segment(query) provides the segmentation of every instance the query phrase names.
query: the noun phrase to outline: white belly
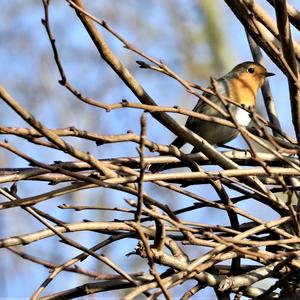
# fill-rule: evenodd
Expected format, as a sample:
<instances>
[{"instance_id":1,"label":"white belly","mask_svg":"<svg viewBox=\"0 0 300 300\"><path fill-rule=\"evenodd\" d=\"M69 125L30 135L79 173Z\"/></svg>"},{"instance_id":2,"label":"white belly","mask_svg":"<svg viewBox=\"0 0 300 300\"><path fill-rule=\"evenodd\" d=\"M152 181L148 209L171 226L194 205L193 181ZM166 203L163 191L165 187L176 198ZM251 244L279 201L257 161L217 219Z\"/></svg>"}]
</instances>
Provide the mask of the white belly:
<instances>
[{"instance_id":1,"label":"white belly","mask_svg":"<svg viewBox=\"0 0 300 300\"><path fill-rule=\"evenodd\" d=\"M238 123L244 126L246 126L250 123L251 119L248 112L247 111L243 109L238 107L237 109L236 116L235 116Z\"/></svg>"}]
</instances>

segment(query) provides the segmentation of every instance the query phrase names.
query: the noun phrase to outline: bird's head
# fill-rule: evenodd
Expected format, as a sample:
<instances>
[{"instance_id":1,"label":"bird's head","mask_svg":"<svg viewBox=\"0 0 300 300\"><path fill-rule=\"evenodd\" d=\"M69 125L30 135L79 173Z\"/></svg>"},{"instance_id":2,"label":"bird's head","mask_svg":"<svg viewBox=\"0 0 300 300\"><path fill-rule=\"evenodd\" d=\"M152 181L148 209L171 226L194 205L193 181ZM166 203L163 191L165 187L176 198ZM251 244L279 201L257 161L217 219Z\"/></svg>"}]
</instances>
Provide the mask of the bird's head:
<instances>
[{"instance_id":1,"label":"bird's head","mask_svg":"<svg viewBox=\"0 0 300 300\"><path fill-rule=\"evenodd\" d=\"M266 77L269 77L275 75L274 73L271 73L267 71L265 67L257 63L253 62L244 62L240 64L239 64L232 69L227 75L224 75L227 77L239 79L246 84L248 84L256 91L261 87L264 82Z\"/></svg>"},{"instance_id":2,"label":"bird's head","mask_svg":"<svg viewBox=\"0 0 300 300\"><path fill-rule=\"evenodd\" d=\"M222 80L226 82L229 96L236 101L241 104L248 105L255 105L257 92L264 82L267 77L276 75L268 72L265 67L259 64L252 62L244 62L234 67L231 71L221 78Z\"/></svg>"}]
</instances>

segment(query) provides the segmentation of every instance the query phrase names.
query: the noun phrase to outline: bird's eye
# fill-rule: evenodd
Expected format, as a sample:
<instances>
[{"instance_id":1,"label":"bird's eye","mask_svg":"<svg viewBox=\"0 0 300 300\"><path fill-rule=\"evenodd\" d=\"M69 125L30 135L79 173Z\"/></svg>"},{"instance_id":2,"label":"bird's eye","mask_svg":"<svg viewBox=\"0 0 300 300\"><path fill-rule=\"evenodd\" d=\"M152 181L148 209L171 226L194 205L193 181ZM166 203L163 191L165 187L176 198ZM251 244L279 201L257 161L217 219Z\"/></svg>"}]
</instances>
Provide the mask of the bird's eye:
<instances>
[{"instance_id":1,"label":"bird's eye","mask_svg":"<svg viewBox=\"0 0 300 300\"><path fill-rule=\"evenodd\" d=\"M253 72L254 74L255 69L253 67L249 67L247 71L252 74Z\"/></svg>"}]
</instances>

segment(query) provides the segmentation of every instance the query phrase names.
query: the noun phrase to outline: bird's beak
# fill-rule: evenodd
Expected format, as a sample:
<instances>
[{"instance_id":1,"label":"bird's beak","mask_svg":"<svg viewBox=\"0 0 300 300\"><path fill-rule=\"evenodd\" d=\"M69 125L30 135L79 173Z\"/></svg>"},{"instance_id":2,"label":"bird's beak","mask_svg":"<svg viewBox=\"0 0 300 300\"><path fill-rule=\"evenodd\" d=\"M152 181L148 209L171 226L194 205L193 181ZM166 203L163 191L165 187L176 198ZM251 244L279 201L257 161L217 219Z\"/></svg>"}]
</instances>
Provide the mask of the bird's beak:
<instances>
[{"instance_id":1,"label":"bird's beak","mask_svg":"<svg viewBox=\"0 0 300 300\"><path fill-rule=\"evenodd\" d=\"M266 72L265 75L266 77L270 77L276 75L274 73Z\"/></svg>"}]
</instances>

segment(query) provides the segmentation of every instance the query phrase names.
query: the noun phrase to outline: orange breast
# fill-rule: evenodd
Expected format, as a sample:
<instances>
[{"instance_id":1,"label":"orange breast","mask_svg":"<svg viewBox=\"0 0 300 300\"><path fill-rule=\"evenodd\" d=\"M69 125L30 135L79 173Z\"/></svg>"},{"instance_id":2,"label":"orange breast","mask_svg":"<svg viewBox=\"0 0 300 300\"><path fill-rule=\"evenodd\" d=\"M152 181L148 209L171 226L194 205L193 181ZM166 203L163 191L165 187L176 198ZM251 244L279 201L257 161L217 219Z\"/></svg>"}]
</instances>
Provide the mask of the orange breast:
<instances>
[{"instance_id":1,"label":"orange breast","mask_svg":"<svg viewBox=\"0 0 300 300\"><path fill-rule=\"evenodd\" d=\"M234 100L240 104L243 104L249 106L255 106L256 102L256 98L257 92L260 86L260 82L257 80L251 80L246 76L242 76L241 74L241 76L229 79L230 83L230 95L229 97Z\"/></svg>"}]
</instances>

